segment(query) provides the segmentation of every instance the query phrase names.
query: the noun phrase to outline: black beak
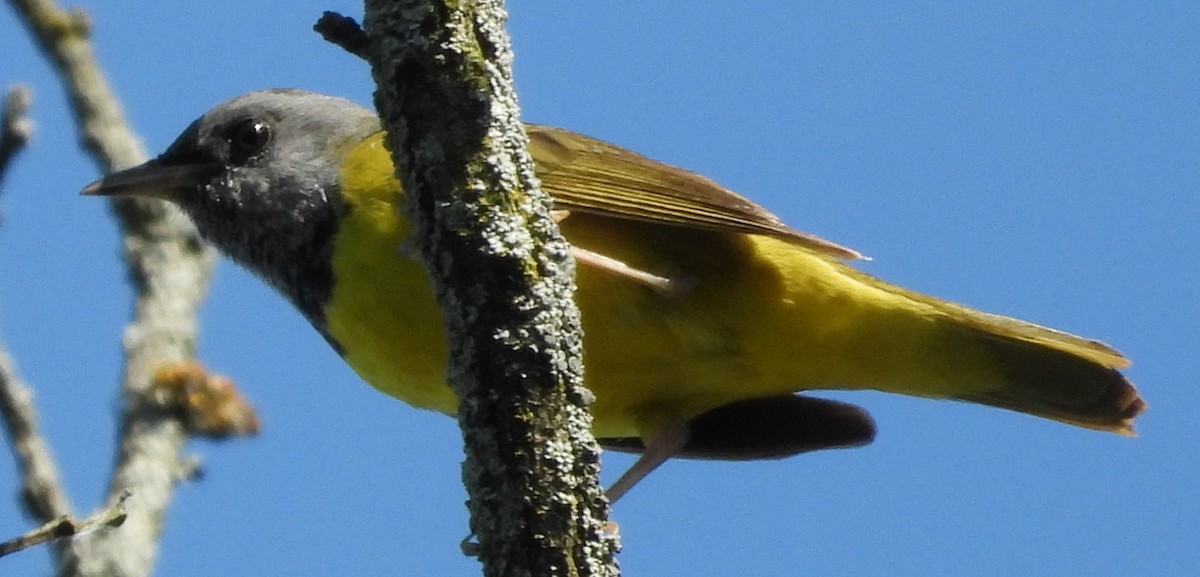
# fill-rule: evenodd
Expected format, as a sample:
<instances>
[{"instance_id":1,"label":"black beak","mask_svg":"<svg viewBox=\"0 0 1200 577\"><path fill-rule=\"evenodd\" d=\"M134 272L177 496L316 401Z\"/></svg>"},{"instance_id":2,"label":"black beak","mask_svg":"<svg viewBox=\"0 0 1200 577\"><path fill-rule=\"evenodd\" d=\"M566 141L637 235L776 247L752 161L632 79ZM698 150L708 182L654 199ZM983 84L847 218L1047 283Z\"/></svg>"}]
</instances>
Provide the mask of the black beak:
<instances>
[{"instance_id":1,"label":"black beak","mask_svg":"<svg viewBox=\"0 0 1200 577\"><path fill-rule=\"evenodd\" d=\"M171 201L177 200L184 194L206 184L219 169L219 165L203 164L166 165L157 158L138 166L112 173L88 185L81 191L81 195L96 196L131 196L161 199Z\"/></svg>"}]
</instances>

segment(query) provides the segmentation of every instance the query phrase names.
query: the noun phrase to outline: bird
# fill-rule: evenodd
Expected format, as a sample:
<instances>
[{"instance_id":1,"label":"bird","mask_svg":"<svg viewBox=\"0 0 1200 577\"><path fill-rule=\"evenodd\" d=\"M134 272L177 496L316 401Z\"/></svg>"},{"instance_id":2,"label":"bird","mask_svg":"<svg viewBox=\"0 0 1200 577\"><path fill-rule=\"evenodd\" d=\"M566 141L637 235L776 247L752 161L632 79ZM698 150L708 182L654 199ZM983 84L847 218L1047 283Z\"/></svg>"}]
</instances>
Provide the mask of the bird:
<instances>
[{"instance_id":1,"label":"bird","mask_svg":"<svg viewBox=\"0 0 1200 577\"><path fill-rule=\"evenodd\" d=\"M528 146L541 185L552 198L555 217L577 260L575 296L583 328L584 383L592 392L593 431L604 447L641 454L607 492L613 502L670 457L727 460L777 459L815 450L863 446L874 440L876 424L863 407L810 395L817 390L872 390L989 405L1091 429L1133 435L1133 422L1147 404L1122 371L1130 362L1109 345L1016 319L987 313L888 284L852 267L860 252L792 228L761 206L705 177L599 140L559 128L527 124ZM202 237L269 284L294 305L365 382L413 406L454 415L458 400L444 381L447 352L441 320L425 268L412 252L399 249L413 229L397 206L403 197L376 113L342 98L293 89L271 89L246 93L219 104L191 123L161 155L139 166L109 174L83 188L83 195L149 197L174 203L191 219Z\"/></svg>"}]
</instances>

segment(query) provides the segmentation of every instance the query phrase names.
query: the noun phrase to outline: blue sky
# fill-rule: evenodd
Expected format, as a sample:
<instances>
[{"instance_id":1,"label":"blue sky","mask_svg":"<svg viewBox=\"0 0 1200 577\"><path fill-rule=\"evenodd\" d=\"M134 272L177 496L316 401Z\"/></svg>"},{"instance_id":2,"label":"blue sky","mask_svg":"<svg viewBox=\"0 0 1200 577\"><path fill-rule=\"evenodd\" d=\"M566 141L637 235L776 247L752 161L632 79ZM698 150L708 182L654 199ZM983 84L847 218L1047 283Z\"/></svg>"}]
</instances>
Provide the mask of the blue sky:
<instances>
[{"instance_id":1,"label":"blue sky","mask_svg":"<svg viewBox=\"0 0 1200 577\"><path fill-rule=\"evenodd\" d=\"M830 394L866 406L877 419L879 438L868 448L762 463L669 462L617 506L627 575L1184 575L1200 571L1200 427L1197 423L1200 272L1200 11L1194 3L987 3L593 2L568 6L522 0L511 3L518 89L526 118L597 136L706 175L761 202L791 224L874 256L862 269L903 286L1110 342L1134 360L1130 375L1151 405L1132 440L993 409L872 393ZM235 378L259 408L266 432L255 441L191 445L208 472L202 482L182 486L167 519L158 575L476 574L478 564L457 552L466 528L459 434L452 419L408 408L363 385L293 310L255 279L223 262L202 315L201 360ZM113 225L102 202L76 196L98 173L80 153L57 80L7 8L0 12L0 85L25 82L35 88L38 134L2 183L0 243L0 336L37 392L42 421L78 506L90 509L102 493L111 456L120 332L131 308ZM309 30L323 9L359 15L359 4L334 1L169 3L126 0L82 3L93 15L97 54L149 151L160 152L191 119L230 95L282 85L326 92L370 104L369 69ZM27 529L16 507L13 468L0 458L0 537ZM0 560L5 575L45 574L44 550ZM607 480L631 461L625 455L605 456Z\"/></svg>"}]
</instances>

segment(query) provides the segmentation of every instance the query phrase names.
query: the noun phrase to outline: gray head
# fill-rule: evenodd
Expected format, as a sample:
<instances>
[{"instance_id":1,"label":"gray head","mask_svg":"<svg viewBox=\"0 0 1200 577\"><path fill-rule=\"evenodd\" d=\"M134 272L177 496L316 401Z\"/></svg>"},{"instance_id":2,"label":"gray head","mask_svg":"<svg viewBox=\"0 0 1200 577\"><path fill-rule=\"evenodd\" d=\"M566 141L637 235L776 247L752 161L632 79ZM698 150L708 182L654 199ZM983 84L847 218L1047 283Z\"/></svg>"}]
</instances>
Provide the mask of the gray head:
<instances>
[{"instance_id":1,"label":"gray head","mask_svg":"<svg viewBox=\"0 0 1200 577\"><path fill-rule=\"evenodd\" d=\"M320 311L332 282L328 259L342 207L338 185L339 165L347 150L381 128L374 112L343 99L291 89L258 91L238 96L213 108L191 124L161 156L138 167L111 174L85 188L83 194L148 196L172 201L193 219L202 236L229 256L258 274L288 297L321 329Z\"/></svg>"}]
</instances>

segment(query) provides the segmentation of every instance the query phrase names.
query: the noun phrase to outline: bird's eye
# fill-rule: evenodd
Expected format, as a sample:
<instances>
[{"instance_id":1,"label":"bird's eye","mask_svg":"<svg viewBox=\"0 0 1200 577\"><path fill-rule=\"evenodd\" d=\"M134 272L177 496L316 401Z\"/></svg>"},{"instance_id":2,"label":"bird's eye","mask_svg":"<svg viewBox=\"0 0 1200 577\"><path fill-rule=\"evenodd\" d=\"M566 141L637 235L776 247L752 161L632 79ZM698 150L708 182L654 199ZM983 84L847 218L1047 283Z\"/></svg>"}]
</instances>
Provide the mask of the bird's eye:
<instances>
[{"instance_id":1,"label":"bird's eye","mask_svg":"<svg viewBox=\"0 0 1200 577\"><path fill-rule=\"evenodd\" d=\"M240 164L257 155L267 146L271 139L271 127L267 122L256 119L245 119L234 125L227 135L230 146L230 161Z\"/></svg>"}]
</instances>

